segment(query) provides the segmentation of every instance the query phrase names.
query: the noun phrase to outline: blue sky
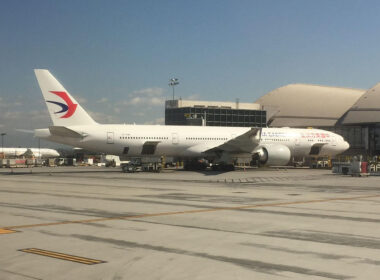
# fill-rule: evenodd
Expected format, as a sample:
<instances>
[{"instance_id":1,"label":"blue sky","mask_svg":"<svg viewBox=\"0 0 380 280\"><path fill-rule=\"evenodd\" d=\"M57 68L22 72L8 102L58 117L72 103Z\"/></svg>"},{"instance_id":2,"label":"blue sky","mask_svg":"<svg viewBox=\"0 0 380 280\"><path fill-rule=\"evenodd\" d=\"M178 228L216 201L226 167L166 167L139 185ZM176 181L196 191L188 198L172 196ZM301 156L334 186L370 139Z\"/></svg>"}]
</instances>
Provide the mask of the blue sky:
<instances>
[{"instance_id":1,"label":"blue sky","mask_svg":"<svg viewBox=\"0 0 380 280\"><path fill-rule=\"evenodd\" d=\"M213 1L107 1L87 0L76 1L24 0L0 0L0 130L7 133L6 146L17 145L32 145L37 142L29 136L16 132L12 128L29 129L46 127L51 123L33 72L34 68L48 68L95 118L98 122L162 123L164 114L163 100L172 96L167 81L172 77L178 77L181 83L176 89L177 97L207 100L234 101L237 97L242 102L252 102L264 94L278 87L291 83L308 83L356 88L369 88L380 81L380 1L306 1L284 0L248 1Z\"/></svg>"}]
</instances>

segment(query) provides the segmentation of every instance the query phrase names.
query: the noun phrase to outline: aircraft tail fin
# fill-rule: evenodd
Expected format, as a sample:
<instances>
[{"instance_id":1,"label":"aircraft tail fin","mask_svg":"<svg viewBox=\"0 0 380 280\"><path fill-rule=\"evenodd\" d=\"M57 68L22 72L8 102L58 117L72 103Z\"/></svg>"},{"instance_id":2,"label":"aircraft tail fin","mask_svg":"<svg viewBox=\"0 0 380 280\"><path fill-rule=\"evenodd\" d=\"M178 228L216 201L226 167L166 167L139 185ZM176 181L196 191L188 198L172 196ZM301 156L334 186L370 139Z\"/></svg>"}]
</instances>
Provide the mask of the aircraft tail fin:
<instances>
[{"instance_id":1,"label":"aircraft tail fin","mask_svg":"<svg viewBox=\"0 0 380 280\"><path fill-rule=\"evenodd\" d=\"M55 126L64 126L87 125L97 124L89 115L80 105L60 83L48 70L42 69L35 69L35 74L40 87L49 112L52 121Z\"/></svg>"}]
</instances>

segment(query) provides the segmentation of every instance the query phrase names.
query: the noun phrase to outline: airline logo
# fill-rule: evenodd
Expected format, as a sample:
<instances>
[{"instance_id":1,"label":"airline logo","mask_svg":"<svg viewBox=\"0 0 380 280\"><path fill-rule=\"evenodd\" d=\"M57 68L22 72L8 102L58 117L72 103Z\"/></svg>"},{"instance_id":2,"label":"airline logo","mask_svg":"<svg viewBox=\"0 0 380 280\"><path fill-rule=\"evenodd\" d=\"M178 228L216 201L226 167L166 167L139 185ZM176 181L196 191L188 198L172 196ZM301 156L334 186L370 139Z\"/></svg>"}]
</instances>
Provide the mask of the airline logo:
<instances>
[{"instance_id":1,"label":"airline logo","mask_svg":"<svg viewBox=\"0 0 380 280\"><path fill-rule=\"evenodd\" d=\"M60 91L49 91L52 93L58 96L64 100L66 102L64 103L53 101L45 101L54 104L55 104L61 107L61 110L53 113L57 114L66 112L67 113L60 117L61 118L68 118L72 116L76 110L78 104L74 104L66 92Z\"/></svg>"}]
</instances>

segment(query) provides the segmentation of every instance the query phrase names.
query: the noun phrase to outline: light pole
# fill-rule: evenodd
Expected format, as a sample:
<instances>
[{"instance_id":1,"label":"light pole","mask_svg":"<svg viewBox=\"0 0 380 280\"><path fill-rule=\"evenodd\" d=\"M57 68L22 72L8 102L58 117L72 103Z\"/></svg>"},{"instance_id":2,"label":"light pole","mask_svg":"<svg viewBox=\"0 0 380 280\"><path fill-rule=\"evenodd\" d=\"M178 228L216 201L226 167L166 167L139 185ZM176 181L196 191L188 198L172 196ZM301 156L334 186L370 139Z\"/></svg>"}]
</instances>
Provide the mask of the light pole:
<instances>
[{"instance_id":1,"label":"light pole","mask_svg":"<svg viewBox=\"0 0 380 280\"><path fill-rule=\"evenodd\" d=\"M175 97L174 92L174 87L179 84L179 82L177 78L171 78L169 81L169 86L171 86L173 91L173 101L174 99L174 95Z\"/></svg>"},{"instance_id":2,"label":"light pole","mask_svg":"<svg viewBox=\"0 0 380 280\"><path fill-rule=\"evenodd\" d=\"M41 147L40 142L41 138L38 138L38 142L39 154L39 159L41 159Z\"/></svg>"},{"instance_id":3,"label":"light pole","mask_svg":"<svg viewBox=\"0 0 380 280\"><path fill-rule=\"evenodd\" d=\"M1 133L2 145L2 152L4 155L4 149L3 151L4 145L4 135L5 137L6 133Z\"/></svg>"}]
</instances>

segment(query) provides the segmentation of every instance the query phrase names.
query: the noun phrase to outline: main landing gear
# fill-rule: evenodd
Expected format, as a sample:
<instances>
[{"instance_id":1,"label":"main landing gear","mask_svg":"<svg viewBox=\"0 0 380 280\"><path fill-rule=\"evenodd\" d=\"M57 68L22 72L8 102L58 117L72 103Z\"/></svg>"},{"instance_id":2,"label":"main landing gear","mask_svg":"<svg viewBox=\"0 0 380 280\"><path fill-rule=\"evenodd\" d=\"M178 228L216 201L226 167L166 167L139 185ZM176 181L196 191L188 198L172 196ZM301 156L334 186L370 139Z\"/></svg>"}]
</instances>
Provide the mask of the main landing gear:
<instances>
[{"instance_id":1,"label":"main landing gear","mask_svg":"<svg viewBox=\"0 0 380 280\"><path fill-rule=\"evenodd\" d=\"M211 167L213 171L233 171L235 170L235 166L232 164L213 164Z\"/></svg>"},{"instance_id":2,"label":"main landing gear","mask_svg":"<svg viewBox=\"0 0 380 280\"><path fill-rule=\"evenodd\" d=\"M189 160L184 162L184 170L193 171L202 171L206 169L208 165L206 161L202 160Z\"/></svg>"}]
</instances>

